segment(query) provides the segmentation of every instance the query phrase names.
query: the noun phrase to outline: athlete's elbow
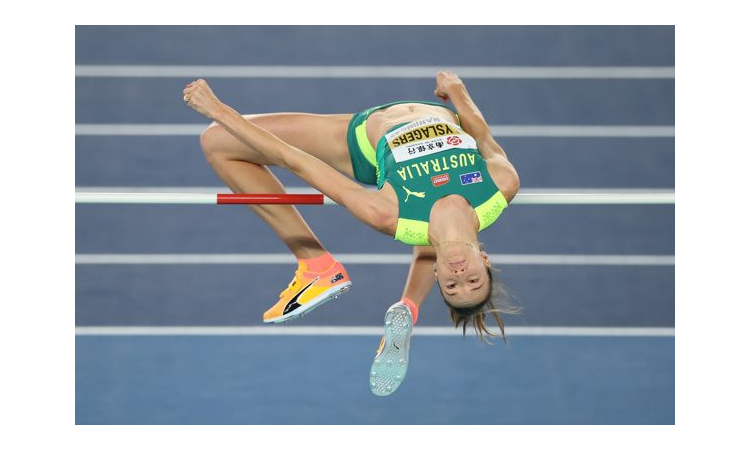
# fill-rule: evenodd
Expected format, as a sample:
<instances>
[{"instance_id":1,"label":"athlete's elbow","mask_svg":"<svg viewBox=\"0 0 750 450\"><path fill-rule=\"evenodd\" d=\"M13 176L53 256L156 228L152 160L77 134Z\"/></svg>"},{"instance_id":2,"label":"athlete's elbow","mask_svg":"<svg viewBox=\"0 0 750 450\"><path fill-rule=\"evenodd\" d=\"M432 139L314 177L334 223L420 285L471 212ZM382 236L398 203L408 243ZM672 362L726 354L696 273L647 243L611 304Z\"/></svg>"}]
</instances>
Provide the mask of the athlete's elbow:
<instances>
[{"instance_id":1,"label":"athlete's elbow","mask_svg":"<svg viewBox=\"0 0 750 450\"><path fill-rule=\"evenodd\" d=\"M520 189L520 178L516 170L514 168L513 173L512 179L514 190L517 191Z\"/></svg>"},{"instance_id":2,"label":"athlete's elbow","mask_svg":"<svg viewBox=\"0 0 750 450\"><path fill-rule=\"evenodd\" d=\"M508 175L507 180L504 187L503 193L505 196L507 201L511 201L515 197L518 192L520 188L520 178L515 170L512 170Z\"/></svg>"},{"instance_id":3,"label":"athlete's elbow","mask_svg":"<svg viewBox=\"0 0 750 450\"><path fill-rule=\"evenodd\" d=\"M398 221L397 213L384 205L371 205L368 212L371 226L377 230L387 234L391 230L395 230L397 219Z\"/></svg>"}]
</instances>

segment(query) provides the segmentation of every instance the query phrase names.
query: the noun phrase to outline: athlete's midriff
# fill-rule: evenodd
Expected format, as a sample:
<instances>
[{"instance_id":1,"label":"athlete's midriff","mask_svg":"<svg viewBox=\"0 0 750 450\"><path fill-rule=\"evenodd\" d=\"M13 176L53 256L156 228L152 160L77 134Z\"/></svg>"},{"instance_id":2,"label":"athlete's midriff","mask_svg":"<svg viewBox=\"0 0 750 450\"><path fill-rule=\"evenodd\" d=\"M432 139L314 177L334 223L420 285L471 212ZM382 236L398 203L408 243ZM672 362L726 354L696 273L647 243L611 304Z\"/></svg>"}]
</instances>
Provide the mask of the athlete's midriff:
<instances>
[{"instance_id":1,"label":"athlete's midriff","mask_svg":"<svg viewBox=\"0 0 750 450\"><path fill-rule=\"evenodd\" d=\"M376 111L369 115L366 126L367 136L373 148L377 148L379 141L389 129L397 125L414 121L427 116L438 117L452 123L457 123L456 118L453 112L446 108L418 103L404 103L391 106L387 108Z\"/></svg>"}]
</instances>

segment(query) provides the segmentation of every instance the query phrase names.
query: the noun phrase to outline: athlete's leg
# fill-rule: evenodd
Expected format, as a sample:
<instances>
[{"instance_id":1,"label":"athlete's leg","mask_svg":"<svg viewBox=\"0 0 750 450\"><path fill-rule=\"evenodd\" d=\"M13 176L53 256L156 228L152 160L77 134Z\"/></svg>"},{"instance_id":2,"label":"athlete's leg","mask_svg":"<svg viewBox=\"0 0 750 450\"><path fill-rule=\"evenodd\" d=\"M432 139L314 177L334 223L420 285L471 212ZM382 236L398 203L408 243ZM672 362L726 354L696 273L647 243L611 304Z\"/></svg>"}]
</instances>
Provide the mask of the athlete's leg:
<instances>
[{"instance_id":1,"label":"athlete's leg","mask_svg":"<svg viewBox=\"0 0 750 450\"><path fill-rule=\"evenodd\" d=\"M349 156L346 138L347 128L351 115L319 115L299 113L280 113L261 115L246 115L247 119L277 136L284 141L322 160L343 173L352 176L353 171ZM241 142L220 126L213 124L201 135L201 145L208 161L215 171L230 189L238 193L284 193L284 187L265 165L269 162L258 152ZM318 257L325 252L323 246L302 218L293 205L251 205L251 209L265 221L299 259Z\"/></svg>"},{"instance_id":2,"label":"athlete's leg","mask_svg":"<svg viewBox=\"0 0 750 450\"><path fill-rule=\"evenodd\" d=\"M347 290L351 284L344 268L327 252L293 205L251 205L252 209L269 225L296 256L299 262L294 278L287 288L280 294L278 302L264 314L264 322L281 322L299 317ZM326 162L336 169L350 176L353 172L349 156L346 135L348 125L351 115L319 115L296 113L273 114L244 116L249 120L290 144ZM241 142L220 126L213 124L201 135L201 145L209 163L227 186L237 193L285 193L284 187L266 166L269 161L259 152Z\"/></svg>"}]
</instances>

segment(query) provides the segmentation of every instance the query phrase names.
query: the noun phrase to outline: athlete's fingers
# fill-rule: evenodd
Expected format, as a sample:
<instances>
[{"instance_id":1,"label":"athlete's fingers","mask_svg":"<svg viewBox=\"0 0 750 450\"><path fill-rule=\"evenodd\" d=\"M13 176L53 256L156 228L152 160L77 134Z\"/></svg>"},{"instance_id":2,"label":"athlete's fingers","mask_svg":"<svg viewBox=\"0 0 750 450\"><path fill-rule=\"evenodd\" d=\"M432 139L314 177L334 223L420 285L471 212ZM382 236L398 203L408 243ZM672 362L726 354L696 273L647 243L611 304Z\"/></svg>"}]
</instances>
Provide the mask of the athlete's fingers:
<instances>
[{"instance_id":1,"label":"athlete's fingers","mask_svg":"<svg viewBox=\"0 0 750 450\"><path fill-rule=\"evenodd\" d=\"M201 79L197 79L186 86L183 91L183 99L185 103L199 113L212 120L217 110L221 105L221 101L214 94L205 80Z\"/></svg>"},{"instance_id":2,"label":"athlete's fingers","mask_svg":"<svg viewBox=\"0 0 750 450\"><path fill-rule=\"evenodd\" d=\"M201 95L207 98L214 98L215 96L210 87L206 81L202 79L199 79L194 82L189 84L185 89L186 93L189 98L195 96Z\"/></svg>"}]
</instances>

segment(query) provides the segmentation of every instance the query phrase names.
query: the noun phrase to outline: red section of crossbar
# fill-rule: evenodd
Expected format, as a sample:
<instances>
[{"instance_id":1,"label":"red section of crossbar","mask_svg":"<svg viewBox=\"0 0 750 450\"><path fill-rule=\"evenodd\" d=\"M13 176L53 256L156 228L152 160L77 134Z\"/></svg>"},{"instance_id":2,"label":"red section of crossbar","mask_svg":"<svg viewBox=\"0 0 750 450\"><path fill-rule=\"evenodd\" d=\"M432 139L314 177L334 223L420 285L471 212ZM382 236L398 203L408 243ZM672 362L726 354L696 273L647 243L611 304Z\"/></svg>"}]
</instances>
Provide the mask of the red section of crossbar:
<instances>
[{"instance_id":1,"label":"red section of crossbar","mask_svg":"<svg viewBox=\"0 0 750 450\"><path fill-rule=\"evenodd\" d=\"M324 202L324 196L321 194L217 194L217 204L318 204L322 205Z\"/></svg>"}]
</instances>

